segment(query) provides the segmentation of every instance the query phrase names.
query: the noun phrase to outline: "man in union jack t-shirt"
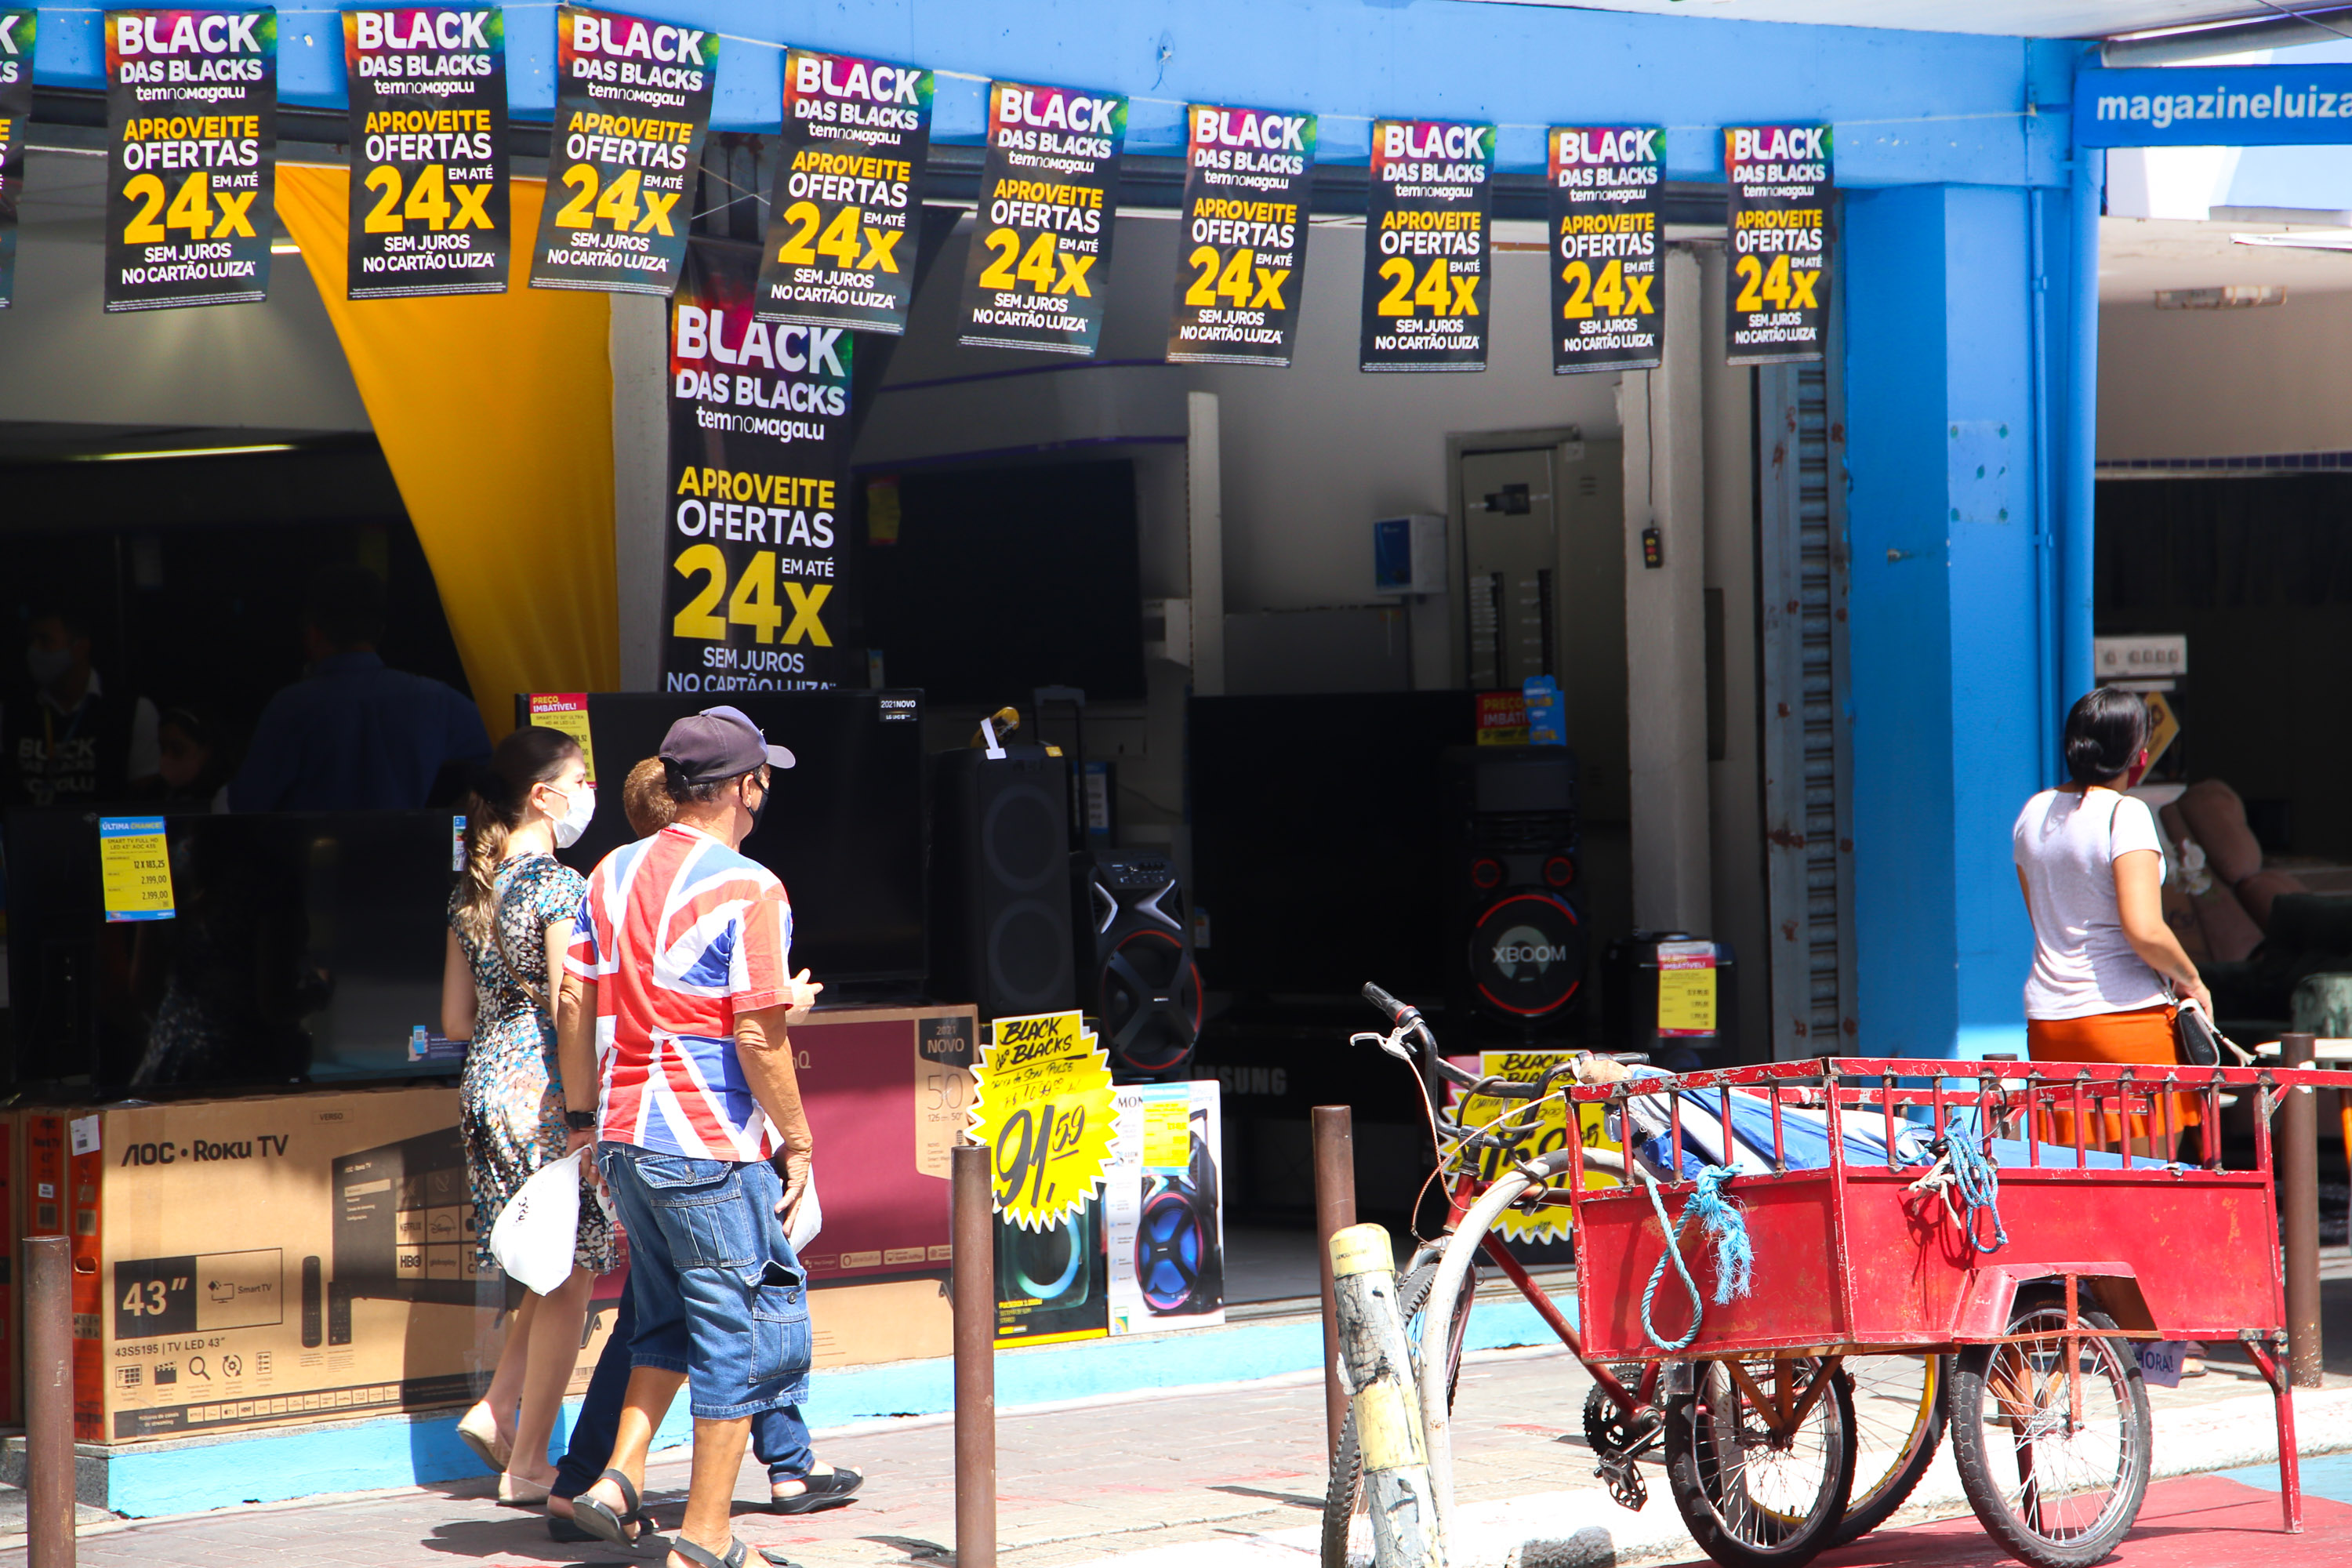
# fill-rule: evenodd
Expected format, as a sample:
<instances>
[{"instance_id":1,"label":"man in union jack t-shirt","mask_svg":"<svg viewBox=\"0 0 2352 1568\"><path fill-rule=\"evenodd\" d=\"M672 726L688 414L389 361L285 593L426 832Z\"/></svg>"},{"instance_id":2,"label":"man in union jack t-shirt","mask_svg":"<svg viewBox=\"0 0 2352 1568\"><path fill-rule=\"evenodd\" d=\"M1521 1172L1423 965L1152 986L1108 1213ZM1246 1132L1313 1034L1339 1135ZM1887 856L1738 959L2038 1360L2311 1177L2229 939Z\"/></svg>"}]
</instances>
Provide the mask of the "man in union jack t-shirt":
<instances>
[{"instance_id":1,"label":"man in union jack t-shirt","mask_svg":"<svg viewBox=\"0 0 2352 1568\"><path fill-rule=\"evenodd\" d=\"M660 751L676 819L660 832L613 852L593 872L566 961L563 1082L576 1144L595 1138L598 1163L630 1242L634 1331L630 1379L611 1466L595 1486L572 1500L575 1522L622 1545L635 1539L646 1452L660 1414L683 1380L696 1421L688 1508L670 1561L679 1568L737 1562L729 1509L753 1416L803 1402L812 1350L803 1271L786 1237L791 1214L806 1188L812 1141L799 1095L785 1022L821 989L788 969L792 914L783 886L771 870L738 852L766 808L772 772L794 763L737 710L719 707L674 723Z\"/></svg>"}]
</instances>

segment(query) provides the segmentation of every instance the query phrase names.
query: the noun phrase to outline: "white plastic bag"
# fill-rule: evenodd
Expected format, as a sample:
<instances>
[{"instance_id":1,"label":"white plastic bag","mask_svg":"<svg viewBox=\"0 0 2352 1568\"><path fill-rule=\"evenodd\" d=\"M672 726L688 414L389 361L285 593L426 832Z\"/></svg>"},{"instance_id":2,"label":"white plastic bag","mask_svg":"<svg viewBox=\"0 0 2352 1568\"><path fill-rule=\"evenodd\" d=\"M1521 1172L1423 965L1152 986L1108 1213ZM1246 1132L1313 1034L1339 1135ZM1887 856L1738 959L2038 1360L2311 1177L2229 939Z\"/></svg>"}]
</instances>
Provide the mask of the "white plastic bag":
<instances>
[{"instance_id":1,"label":"white plastic bag","mask_svg":"<svg viewBox=\"0 0 2352 1568\"><path fill-rule=\"evenodd\" d=\"M530 1290L545 1296L564 1284L574 1266L583 1150L576 1150L541 1168L525 1183L499 1214L488 1240L492 1256L506 1272Z\"/></svg>"},{"instance_id":2,"label":"white plastic bag","mask_svg":"<svg viewBox=\"0 0 2352 1568\"><path fill-rule=\"evenodd\" d=\"M823 1216L812 1166L805 1183L803 1194L793 1212L787 1233L787 1239L796 1257L815 1240L821 1230Z\"/></svg>"}]
</instances>

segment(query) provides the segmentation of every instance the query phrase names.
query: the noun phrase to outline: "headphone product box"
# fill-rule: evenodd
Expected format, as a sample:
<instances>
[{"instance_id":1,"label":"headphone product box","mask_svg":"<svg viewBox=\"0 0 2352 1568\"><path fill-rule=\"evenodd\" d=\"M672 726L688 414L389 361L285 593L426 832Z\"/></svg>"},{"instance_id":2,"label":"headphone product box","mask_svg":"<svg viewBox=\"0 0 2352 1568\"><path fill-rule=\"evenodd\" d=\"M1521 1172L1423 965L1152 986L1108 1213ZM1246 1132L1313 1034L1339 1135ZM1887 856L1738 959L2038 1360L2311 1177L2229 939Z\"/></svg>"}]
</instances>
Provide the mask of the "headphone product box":
<instances>
[{"instance_id":1,"label":"headphone product box","mask_svg":"<svg viewBox=\"0 0 2352 1568\"><path fill-rule=\"evenodd\" d=\"M454 1089L421 1087L114 1108L35 1110L22 1116L21 1233L72 1237L77 1440L108 1444L460 1405L471 1400L498 1355L501 1313L520 1293L497 1269L477 1267L476 1229ZM583 1393L609 1313L577 1362L570 1391Z\"/></svg>"},{"instance_id":2,"label":"headphone product box","mask_svg":"<svg viewBox=\"0 0 2352 1568\"><path fill-rule=\"evenodd\" d=\"M1224 1321L1224 1254L1222 1216L1221 1083L1213 1079L1125 1086L1117 1091L1118 1138L1103 1198L1108 1255L1109 1331L1112 1336L1222 1324Z\"/></svg>"}]
</instances>

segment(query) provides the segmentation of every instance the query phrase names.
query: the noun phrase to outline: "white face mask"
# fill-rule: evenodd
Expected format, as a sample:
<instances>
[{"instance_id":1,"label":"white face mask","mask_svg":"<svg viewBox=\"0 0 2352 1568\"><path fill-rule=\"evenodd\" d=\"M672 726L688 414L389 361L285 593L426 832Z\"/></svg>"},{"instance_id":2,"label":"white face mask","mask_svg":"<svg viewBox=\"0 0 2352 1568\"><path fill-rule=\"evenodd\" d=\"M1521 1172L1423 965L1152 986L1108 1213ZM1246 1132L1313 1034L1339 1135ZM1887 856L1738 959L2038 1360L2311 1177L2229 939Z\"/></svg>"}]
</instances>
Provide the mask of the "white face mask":
<instances>
[{"instance_id":1,"label":"white face mask","mask_svg":"<svg viewBox=\"0 0 2352 1568\"><path fill-rule=\"evenodd\" d=\"M583 835L593 817L595 807L595 791L593 785L583 783L567 797L567 808L563 816L553 823L553 836L558 847L570 847Z\"/></svg>"}]
</instances>

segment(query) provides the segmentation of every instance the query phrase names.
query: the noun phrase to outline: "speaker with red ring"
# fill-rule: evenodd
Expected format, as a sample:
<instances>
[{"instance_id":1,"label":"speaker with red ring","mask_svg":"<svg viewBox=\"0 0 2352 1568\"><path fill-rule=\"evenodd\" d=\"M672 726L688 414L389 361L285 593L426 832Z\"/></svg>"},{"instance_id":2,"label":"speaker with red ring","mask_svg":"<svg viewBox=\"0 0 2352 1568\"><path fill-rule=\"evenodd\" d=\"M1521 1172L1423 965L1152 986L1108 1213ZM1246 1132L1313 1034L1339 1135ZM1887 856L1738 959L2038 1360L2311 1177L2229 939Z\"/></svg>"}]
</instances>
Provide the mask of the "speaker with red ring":
<instances>
[{"instance_id":1,"label":"speaker with red ring","mask_svg":"<svg viewBox=\"0 0 2352 1568\"><path fill-rule=\"evenodd\" d=\"M1576 754L1565 747L1468 747L1451 748L1445 757L1446 810L1444 851L1455 872L1448 878L1448 1012L1503 1026L1522 1038L1565 1021L1580 1005L1588 960L1580 882Z\"/></svg>"},{"instance_id":2,"label":"speaker with red ring","mask_svg":"<svg viewBox=\"0 0 2352 1568\"><path fill-rule=\"evenodd\" d=\"M1189 1066L1203 1018L1203 988L1193 953L1190 919L1173 862L1165 854L1143 849L1099 849L1071 856L1079 1005L1097 1020L1098 1038L1108 1054L1115 1077L1125 1081L1171 1077Z\"/></svg>"},{"instance_id":3,"label":"speaker with red ring","mask_svg":"<svg viewBox=\"0 0 2352 1568\"><path fill-rule=\"evenodd\" d=\"M1469 934L1465 962L1479 1000L1489 1012L1515 1020L1543 1020L1561 1013L1578 994L1584 976L1588 945L1580 918L1567 900L1548 891L1517 889L1494 900L1475 918Z\"/></svg>"}]
</instances>

